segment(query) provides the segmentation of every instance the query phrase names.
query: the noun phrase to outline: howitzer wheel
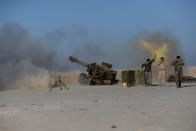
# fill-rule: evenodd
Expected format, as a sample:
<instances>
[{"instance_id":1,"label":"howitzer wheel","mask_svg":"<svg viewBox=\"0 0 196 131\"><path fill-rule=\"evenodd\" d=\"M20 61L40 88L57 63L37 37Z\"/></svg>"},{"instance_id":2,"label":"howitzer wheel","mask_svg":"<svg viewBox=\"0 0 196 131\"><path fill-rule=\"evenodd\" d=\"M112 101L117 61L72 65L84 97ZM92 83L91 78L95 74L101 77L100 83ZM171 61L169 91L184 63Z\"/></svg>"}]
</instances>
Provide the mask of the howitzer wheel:
<instances>
[{"instance_id":1,"label":"howitzer wheel","mask_svg":"<svg viewBox=\"0 0 196 131\"><path fill-rule=\"evenodd\" d=\"M78 80L80 84L85 85L89 85L90 83L90 81L88 75L85 73L81 73L79 76Z\"/></svg>"}]
</instances>

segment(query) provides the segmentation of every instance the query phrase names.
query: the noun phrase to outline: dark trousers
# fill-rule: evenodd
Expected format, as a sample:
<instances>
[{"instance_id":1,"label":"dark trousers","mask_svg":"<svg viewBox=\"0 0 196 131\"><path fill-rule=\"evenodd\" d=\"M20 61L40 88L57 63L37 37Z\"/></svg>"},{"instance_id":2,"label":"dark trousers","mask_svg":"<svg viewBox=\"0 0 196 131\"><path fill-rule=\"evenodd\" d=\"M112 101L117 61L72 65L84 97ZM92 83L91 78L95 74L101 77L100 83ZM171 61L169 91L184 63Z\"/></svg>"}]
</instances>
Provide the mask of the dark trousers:
<instances>
[{"instance_id":1,"label":"dark trousers","mask_svg":"<svg viewBox=\"0 0 196 131\"><path fill-rule=\"evenodd\" d=\"M144 79L145 83L147 86L152 85L152 71L146 72L148 71L144 71Z\"/></svg>"}]
</instances>

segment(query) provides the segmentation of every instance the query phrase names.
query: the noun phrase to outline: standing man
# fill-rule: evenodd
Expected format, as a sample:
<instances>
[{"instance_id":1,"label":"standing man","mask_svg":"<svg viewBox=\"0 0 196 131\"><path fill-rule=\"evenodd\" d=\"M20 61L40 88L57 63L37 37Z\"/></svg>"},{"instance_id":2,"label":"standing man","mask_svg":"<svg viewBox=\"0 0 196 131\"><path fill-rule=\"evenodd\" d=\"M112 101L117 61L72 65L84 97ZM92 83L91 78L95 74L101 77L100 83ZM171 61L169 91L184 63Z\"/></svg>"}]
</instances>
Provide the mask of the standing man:
<instances>
[{"instance_id":1,"label":"standing man","mask_svg":"<svg viewBox=\"0 0 196 131\"><path fill-rule=\"evenodd\" d=\"M166 70L166 66L167 66L165 62L164 57L161 57L160 60L159 64L158 62L158 67L159 71L158 74L158 78L160 82L160 87L163 87L165 84Z\"/></svg>"},{"instance_id":2,"label":"standing man","mask_svg":"<svg viewBox=\"0 0 196 131\"><path fill-rule=\"evenodd\" d=\"M154 59L152 59L152 60L148 58L144 64L142 64L142 70L144 70L144 77L145 85L147 86L151 86L152 84L152 68L151 70L152 66L152 63L155 61L156 57L156 53Z\"/></svg>"},{"instance_id":3,"label":"standing man","mask_svg":"<svg viewBox=\"0 0 196 131\"><path fill-rule=\"evenodd\" d=\"M172 64L174 66L175 78L177 88L181 88L182 79L183 75L183 71L184 63L180 56L178 56L177 55L176 60L173 61Z\"/></svg>"}]
</instances>

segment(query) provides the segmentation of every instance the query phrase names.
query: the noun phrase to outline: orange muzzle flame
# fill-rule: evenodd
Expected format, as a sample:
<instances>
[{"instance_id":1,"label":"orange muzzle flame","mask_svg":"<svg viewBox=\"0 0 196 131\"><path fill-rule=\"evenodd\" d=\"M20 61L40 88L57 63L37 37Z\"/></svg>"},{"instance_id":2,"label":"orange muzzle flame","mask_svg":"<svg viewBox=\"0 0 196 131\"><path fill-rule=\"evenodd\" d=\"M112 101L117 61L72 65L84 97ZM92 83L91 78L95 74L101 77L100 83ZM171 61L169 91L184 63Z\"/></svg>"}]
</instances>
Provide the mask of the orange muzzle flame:
<instances>
[{"instance_id":1,"label":"orange muzzle flame","mask_svg":"<svg viewBox=\"0 0 196 131\"><path fill-rule=\"evenodd\" d=\"M150 43L146 41L142 40L141 41L141 45L150 52L153 57L156 52L156 55L158 59L156 59L156 62L158 62L161 57L165 57L163 58L168 59L167 52L168 54L168 44L166 43L158 44L154 43Z\"/></svg>"}]
</instances>

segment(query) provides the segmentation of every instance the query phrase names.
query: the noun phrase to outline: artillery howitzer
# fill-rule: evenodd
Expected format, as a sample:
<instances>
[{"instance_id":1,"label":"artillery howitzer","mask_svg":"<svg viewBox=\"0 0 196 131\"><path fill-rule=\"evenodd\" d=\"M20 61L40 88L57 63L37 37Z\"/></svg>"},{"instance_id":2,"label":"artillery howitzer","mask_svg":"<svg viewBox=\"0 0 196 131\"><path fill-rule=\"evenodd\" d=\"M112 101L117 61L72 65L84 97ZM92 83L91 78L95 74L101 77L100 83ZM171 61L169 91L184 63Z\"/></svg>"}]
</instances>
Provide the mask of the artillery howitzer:
<instances>
[{"instance_id":1,"label":"artillery howitzer","mask_svg":"<svg viewBox=\"0 0 196 131\"><path fill-rule=\"evenodd\" d=\"M118 82L118 80L116 80L116 77L117 71L110 69L112 68L112 64L107 63L103 62L102 63L102 64L93 63L89 64L85 62L81 61L75 57L71 56L69 58L70 61L75 62L84 66L87 67L87 71L88 75L83 73L79 76L87 79L90 81L89 84L94 85L110 85L114 84Z\"/></svg>"}]
</instances>

